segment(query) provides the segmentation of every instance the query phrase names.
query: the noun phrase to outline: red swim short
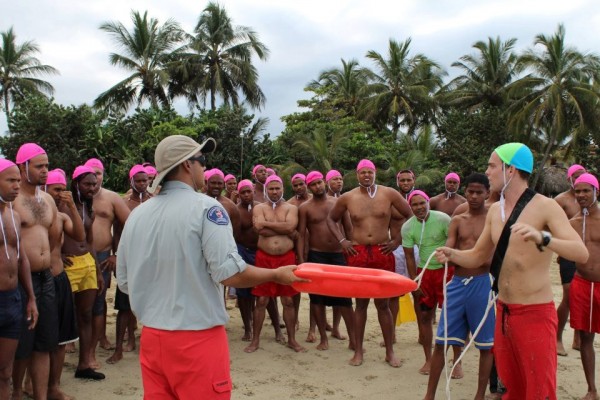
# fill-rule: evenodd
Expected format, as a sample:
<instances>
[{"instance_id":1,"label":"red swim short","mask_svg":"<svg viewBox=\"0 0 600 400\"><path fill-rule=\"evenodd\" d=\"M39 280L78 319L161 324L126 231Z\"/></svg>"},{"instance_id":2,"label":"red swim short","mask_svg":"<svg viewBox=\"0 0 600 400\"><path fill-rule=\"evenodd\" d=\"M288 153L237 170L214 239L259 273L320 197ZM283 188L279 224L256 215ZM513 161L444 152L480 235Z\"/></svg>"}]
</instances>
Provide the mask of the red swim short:
<instances>
[{"instance_id":1,"label":"red swim short","mask_svg":"<svg viewBox=\"0 0 600 400\"><path fill-rule=\"evenodd\" d=\"M556 349L557 315L554 303L524 305L518 304L507 304L498 300L494 344L494 353L498 374L507 390L502 400L556 400L557 353Z\"/></svg>"},{"instance_id":2,"label":"red swim short","mask_svg":"<svg viewBox=\"0 0 600 400\"><path fill-rule=\"evenodd\" d=\"M430 309L442 306L444 299L443 291L444 283L444 268L441 268L433 270L428 269L423 275L420 288L424 295L420 297L419 304L423 305ZM449 265L446 282L447 283L452 280L454 273L454 267ZM417 268L417 276L422 270L422 268Z\"/></svg>"},{"instance_id":3,"label":"red swim short","mask_svg":"<svg viewBox=\"0 0 600 400\"><path fill-rule=\"evenodd\" d=\"M256 252L256 260L255 258L256 267L270 269L276 269L283 266L292 265L296 265L296 259L294 251L291 250L284 254L280 255L271 255L259 249ZM259 297L274 297L276 296L291 297L299 293L288 285L283 285L272 282L268 282L255 286L252 290L252 295Z\"/></svg>"},{"instance_id":4,"label":"red swim short","mask_svg":"<svg viewBox=\"0 0 600 400\"><path fill-rule=\"evenodd\" d=\"M144 392L144 399L195 399L228 400L231 396L232 384L230 374L230 361L228 343L224 326L218 326L206 330L184 331L170 331L151 328L144 326L142 330L140 345L140 360Z\"/></svg>"},{"instance_id":5,"label":"red swim short","mask_svg":"<svg viewBox=\"0 0 600 400\"><path fill-rule=\"evenodd\" d=\"M353 245L353 248L357 251L357 255L346 255L346 258L348 266L377 269L395 272L395 260L393 253L385 254L382 253L380 245Z\"/></svg>"},{"instance_id":6,"label":"red swim short","mask_svg":"<svg viewBox=\"0 0 600 400\"><path fill-rule=\"evenodd\" d=\"M600 282L596 282L588 281L576 273L571 283L569 299L570 313L570 325L572 328L586 332L600 333Z\"/></svg>"}]
</instances>

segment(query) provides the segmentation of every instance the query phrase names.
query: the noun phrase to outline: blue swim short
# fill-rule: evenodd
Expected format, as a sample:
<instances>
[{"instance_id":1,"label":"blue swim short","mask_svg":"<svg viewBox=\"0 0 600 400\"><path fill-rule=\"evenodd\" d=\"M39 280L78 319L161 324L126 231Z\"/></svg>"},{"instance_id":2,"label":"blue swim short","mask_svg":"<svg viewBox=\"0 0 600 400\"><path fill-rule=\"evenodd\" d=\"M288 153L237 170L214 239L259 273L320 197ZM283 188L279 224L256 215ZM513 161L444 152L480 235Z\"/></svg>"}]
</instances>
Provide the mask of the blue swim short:
<instances>
[{"instance_id":1,"label":"blue swim short","mask_svg":"<svg viewBox=\"0 0 600 400\"><path fill-rule=\"evenodd\" d=\"M458 276L454 276L447 286L447 297L446 301L448 321L447 328L448 345L465 346L466 339L469 331L473 334L482 320L491 295L492 279L488 273L468 278ZM495 307L492 306L484 323L474 340L475 347L481 350L487 350L493 348L495 321ZM444 345L444 316L442 312L439 322L436 338L436 344Z\"/></svg>"}]
</instances>

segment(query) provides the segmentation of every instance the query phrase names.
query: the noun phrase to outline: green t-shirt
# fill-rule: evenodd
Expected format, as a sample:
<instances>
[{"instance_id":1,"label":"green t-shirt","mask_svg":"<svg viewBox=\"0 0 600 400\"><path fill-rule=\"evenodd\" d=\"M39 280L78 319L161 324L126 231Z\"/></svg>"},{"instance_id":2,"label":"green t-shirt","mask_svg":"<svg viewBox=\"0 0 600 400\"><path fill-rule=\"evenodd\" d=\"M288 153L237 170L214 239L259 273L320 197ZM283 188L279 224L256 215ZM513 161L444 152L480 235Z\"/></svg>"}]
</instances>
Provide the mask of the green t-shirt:
<instances>
[{"instance_id":1,"label":"green t-shirt","mask_svg":"<svg viewBox=\"0 0 600 400\"><path fill-rule=\"evenodd\" d=\"M402 227L402 247L411 248L416 244L419 249L419 267L423 269L428 258L437 248L445 245L448 235L448 229L451 218L446 214L442 212L431 210L423 228L422 223L414 216L409 219ZM433 270L444 267L433 257L427 268Z\"/></svg>"}]
</instances>

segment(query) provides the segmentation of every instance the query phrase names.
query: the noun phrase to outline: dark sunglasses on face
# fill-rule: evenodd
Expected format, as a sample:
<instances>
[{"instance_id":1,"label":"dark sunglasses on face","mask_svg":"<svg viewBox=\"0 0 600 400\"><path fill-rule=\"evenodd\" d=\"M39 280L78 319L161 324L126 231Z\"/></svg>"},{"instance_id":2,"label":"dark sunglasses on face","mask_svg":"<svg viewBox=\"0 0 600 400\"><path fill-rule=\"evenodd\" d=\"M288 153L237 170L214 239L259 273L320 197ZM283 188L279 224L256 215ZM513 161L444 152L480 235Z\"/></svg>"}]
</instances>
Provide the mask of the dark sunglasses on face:
<instances>
[{"instance_id":1,"label":"dark sunglasses on face","mask_svg":"<svg viewBox=\"0 0 600 400\"><path fill-rule=\"evenodd\" d=\"M206 159L205 155L201 155L191 157L187 160L191 161L195 161L199 162L202 167L205 167L206 165Z\"/></svg>"}]
</instances>

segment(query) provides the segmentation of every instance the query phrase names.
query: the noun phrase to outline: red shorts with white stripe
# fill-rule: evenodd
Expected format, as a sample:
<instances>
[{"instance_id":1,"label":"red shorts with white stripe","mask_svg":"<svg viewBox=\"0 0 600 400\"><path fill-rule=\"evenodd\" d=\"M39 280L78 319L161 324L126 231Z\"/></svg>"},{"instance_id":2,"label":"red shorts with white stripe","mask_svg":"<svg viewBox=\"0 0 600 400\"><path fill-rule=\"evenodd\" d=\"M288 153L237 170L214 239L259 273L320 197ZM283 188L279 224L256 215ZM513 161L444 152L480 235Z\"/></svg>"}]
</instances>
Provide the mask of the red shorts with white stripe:
<instances>
[{"instance_id":1,"label":"red shorts with white stripe","mask_svg":"<svg viewBox=\"0 0 600 400\"><path fill-rule=\"evenodd\" d=\"M570 287L569 301L570 313L570 326L575 329L589 332L600 333L600 282L596 282L588 281L576 273Z\"/></svg>"}]
</instances>

